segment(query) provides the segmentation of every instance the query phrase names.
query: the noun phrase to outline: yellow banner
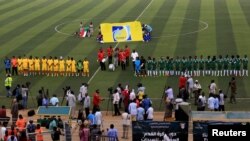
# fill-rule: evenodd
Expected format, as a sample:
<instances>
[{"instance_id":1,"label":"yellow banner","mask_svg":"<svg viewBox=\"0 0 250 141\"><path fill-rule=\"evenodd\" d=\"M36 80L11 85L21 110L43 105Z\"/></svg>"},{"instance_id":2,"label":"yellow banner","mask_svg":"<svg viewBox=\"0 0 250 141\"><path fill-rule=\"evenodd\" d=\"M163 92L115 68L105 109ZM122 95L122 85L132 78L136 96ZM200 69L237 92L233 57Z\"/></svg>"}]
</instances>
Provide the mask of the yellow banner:
<instances>
[{"instance_id":1,"label":"yellow banner","mask_svg":"<svg viewBox=\"0 0 250 141\"><path fill-rule=\"evenodd\" d=\"M136 41L143 41L143 36L141 23L138 21L134 21L134 22L116 23L103 23L100 25L102 36L103 34L103 41L104 43L113 42L119 42Z\"/></svg>"}]
</instances>

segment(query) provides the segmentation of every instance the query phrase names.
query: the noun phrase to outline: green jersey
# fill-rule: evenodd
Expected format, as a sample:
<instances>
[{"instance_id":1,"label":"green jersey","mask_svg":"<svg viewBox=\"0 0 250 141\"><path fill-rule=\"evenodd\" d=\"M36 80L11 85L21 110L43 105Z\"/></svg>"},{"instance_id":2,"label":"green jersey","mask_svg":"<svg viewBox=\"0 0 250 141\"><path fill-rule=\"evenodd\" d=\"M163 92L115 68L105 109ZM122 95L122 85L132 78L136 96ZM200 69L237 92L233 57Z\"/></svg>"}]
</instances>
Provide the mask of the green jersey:
<instances>
[{"instance_id":1,"label":"green jersey","mask_svg":"<svg viewBox=\"0 0 250 141\"><path fill-rule=\"evenodd\" d=\"M176 71L180 71L180 65L181 63L179 59L175 59L174 62L174 66Z\"/></svg>"},{"instance_id":2,"label":"green jersey","mask_svg":"<svg viewBox=\"0 0 250 141\"><path fill-rule=\"evenodd\" d=\"M210 70L211 68L211 59L205 59L204 61L206 70Z\"/></svg>"},{"instance_id":3,"label":"green jersey","mask_svg":"<svg viewBox=\"0 0 250 141\"><path fill-rule=\"evenodd\" d=\"M192 60L190 59L188 59L186 65L187 63L187 70L191 71L192 69Z\"/></svg>"},{"instance_id":4,"label":"green jersey","mask_svg":"<svg viewBox=\"0 0 250 141\"><path fill-rule=\"evenodd\" d=\"M223 60L224 59L220 58L216 61L217 66L217 70L222 70L223 66Z\"/></svg>"},{"instance_id":5,"label":"green jersey","mask_svg":"<svg viewBox=\"0 0 250 141\"><path fill-rule=\"evenodd\" d=\"M203 63L205 63L203 58L200 58L199 60L198 58L199 70L204 70L205 66L205 64Z\"/></svg>"},{"instance_id":6,"label":"green jersey","mask_svg":"<svg viewBox=\"0 0 250 141\"><path fill-rule=\"evenodd\" d=\"M248 58L246 57L242 59L242 61L243 69L246 70L248 69Z\"/></svg>"},{"instance_id":7,"label":"green jersey","mask_svg":"<svg viewBox=\"0 0 250 141\"><path fill-rule=\"evenodd\" d=\"M241 59L240 58L236 58L235 63L235 68L236 70L240 70L241 68Z\"/></svg>"},{"instance_id":8,"label":"green jersey","mask_svg":"<svg viewBox=\"0 0 250 141\"><path fill-rule=\"evenodd\" d=\"M229 68L229 57L228 59L227 57L223 59L223 66L224 70L228 70Z\"/></svg>"},{"instance_id":9,"label":"green jersey","mask_svg":"<svg viewBox=\"0 0 250 141\"><path fill-rule=\"evenodd\" d=\"M181 71L185 71L187 68L187 60L186 59L182 59L181 62Z\"/></svg>"},{"instance_id":10,"label":"green jersey","mask_svg":"<svg viewBox=\"0 0 250 141\"><path fill-rule=\"evenodd\" d=\"M78 71L79 70L83 70L83 65L82 61L78 61L76 65Z\"/></svg>"},{"instance_id":11,"label":"green jersey","mask_svg":"<svg viewBox=\"0 0 250 141\"><path fill-rule=\"evenodd\" d=\"M169 68L170 70L174 70L174 65L173 60L169 60Z\"/></svg>"},{"instance_id":12,"label":"green jersey","mask_svg":"<svg viewBox=\"0 0 250 141\"><path fill-rule=\"evenodd\" d=\"M230 59L230 68L231 70L235 70L236 66L236 59L232 58L234 59Z\"/></svg>"},{"instance_id":13,"label":"green jersey","mask_svg":"<svg viewBox=\"0 0 250 141\"><path fill-rule=\"evenodd\" d=\"M156 70L157 68L157 62L153 60L152 61L152 70Z\"/></svg>"},{"instance_id":14,"label":"green jersey","mask_svg":"<svg viewBox=\"0 0 250 141\"><path fill-rule=\"evenodd\" d=\"M159 70L164 70L165 65L165 61L162 59L161 58L158 62L159 68Z\"/></svg>"},{"instance_id":15,"label":"green jersey","mask_svg":"<svg viewBox=\"0 0 250 141\"><path fill-rule=\"evenodd\" d=\"M152 70L153 68L153 61L151 60L147 60L147 70Z\"/></svg>"},{"instance_id":16,"label":"green jersey","mask_svg":"<svg viewBox=\"0 0 250 141\"><path fill-rule=\"evenodd\" d=\"M165 70L170 70L169 67L170 63L169 65L169 59L166 59L165 62Z\"/></svg>"},{"instance_id":17,"label":"green jersey","mask_svg":"<svg viewBox=\"0 0 250 141\"><path fill-rule=\"evenodd\" d=\"M198 69L198 60L196 58L192 60L193 64L193 69L196 70Z\"/></svg>"},{"instance_id":18,"label":"green jersey","mask_svg":"<svg viewBox=\"0 0 250 141\"><path fill-rule=\"evenodd\" d=\"M216 60L211 60L210 63L210 67L212 70L216 70Z\"/></svg>"}]
</instances>

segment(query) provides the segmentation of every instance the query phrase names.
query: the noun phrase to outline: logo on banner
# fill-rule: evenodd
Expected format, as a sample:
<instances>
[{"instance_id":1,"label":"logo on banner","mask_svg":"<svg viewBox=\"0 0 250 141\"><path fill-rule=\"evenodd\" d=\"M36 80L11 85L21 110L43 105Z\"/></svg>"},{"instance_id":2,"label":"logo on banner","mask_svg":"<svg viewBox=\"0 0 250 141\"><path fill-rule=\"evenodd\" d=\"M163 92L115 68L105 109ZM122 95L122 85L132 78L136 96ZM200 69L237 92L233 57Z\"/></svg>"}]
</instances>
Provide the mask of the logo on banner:
<instances>
[{"instance_id":1,"label":"logo on banner","mask_svg":"<svg viewBox=\"0 0 250 141\"><path fill-rule=\"evenodd\" d=\"M112 27L113 37L114 41L119 41L117 42L122 41L131 41L131 31L130 26L126 25L124 26L114 26Z\"/></svg>"}]
</instances>

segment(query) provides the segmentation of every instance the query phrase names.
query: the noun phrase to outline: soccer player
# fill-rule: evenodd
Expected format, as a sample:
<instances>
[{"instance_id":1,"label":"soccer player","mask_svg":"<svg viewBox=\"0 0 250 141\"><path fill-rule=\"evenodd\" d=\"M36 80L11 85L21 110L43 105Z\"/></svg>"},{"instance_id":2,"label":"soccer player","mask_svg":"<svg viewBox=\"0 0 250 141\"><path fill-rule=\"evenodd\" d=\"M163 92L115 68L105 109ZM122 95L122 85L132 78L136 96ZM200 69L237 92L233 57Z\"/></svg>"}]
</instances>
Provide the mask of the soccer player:
<instances>
[{"instance_id":1,"label":"soccer player","mask_svg":"<svg viewBox=\"0 0 250 141\"><path fill-rule=\"evenodd\" d=\"M241 60L239 55L237 55L235 61L235 76L239 76L237 75L241 76L241 70L240 72L241 68Z\"/></svg>"},{"instance_id":2,"label":"soccer player","mask_svg":"<svg viewBox=\"0 0 250 141\"><path fill-rule=\"evenodd\" d=\"M89 77L89 62L87 58L85 58L83 62L83 76L85 76Z\"/></svg>"},{"instance_id":3,"label":"soccer player","mask_svg":"<svg viewBox=\"0 0 250 141\"><path fill-rule=\"evenodd\" d=\"M62 56L60 56L59 65L59 71L61 76L64 76L65 68L65 62Z\"/></svg>"},{"instance_id":4,"label":"soccer player","mask_svg":"<svg viewBox=\"0 0 250 141\"><path fill-rule=\"evenodd\" d=\"M82 60L78 60L76 64L77 71L76 76L79 76L81 74L83 77L83 64Z\"/></svg>"},{"instance_id":5,"label":"soccer player","mask_svg":"<svg viewBox=\"0 0 250 141\"><path fill-rule=\"evenodd\" d=\"M174 75L174 63L173 58L170 58L169 60L169 64L170 76Z\"/></svg>"},{"instance_id":6,"label":"soccer player","mask_svg":"<svg viewBox=\"0 0 250 141\"><path fill-rule=\"evenodd\" d=\"M28 63L28 59L24 54L24 58L22 60L23 72L24 76L28 76L28 70L29 68Z\"/></svg>"},{"instance_id":7,"label":"soccer player","mask_svg":"<svg viewBox=\"0 0 250 141\"><path fill-rule=\"evenodd\" d=\"M236 59L234 55L232 55L230 59L230 75L235 75Z\"/></svg>"},{"instance_id":8,"label":"soccer player","mask_svg":"<svg viewBox=\"0 0 250 141\"><path fill-rule=\"evenodd\" d=\"M18 75L18 70L17 72L18 66L17 59L14 55L11 60L12 72L12 77L14 74Z\"/></svg>"},{"instance_id":9,"label":"soccer player","mask_svg":"<svg viewBox=\"0 0 250 141\"><path fill-rule=\"evenodd\" d=\"M22 74L23 72L23 62L21 56L19 56L17 60L18 68L18 74Z\"/></svg>"},{"instance_id":10,"label":"soccer player","mask_svg":"<svg viewBox=\"0 0 250 141\"><path fill-rule=\"evenodd\" d=\"M59 74L58 75L59 69L59 61L56 56L55 58L54 56L53 64L53 68L54 76L58 76Z\"/></svg>"},{"instance_id":11,"label":"soccer player","mask_svg":"<svg viewBox=\"0 0 250 141\"><path fill-rule=\"evenodd\" d=\"M206 75L210 75L211 73L211 69L210 64L211 66L210 62L211 64L211 59L209 55L207 58L207 59L204 60L205 63Z\"/></svg>"},{"instance_id":12,"label":"soccer player","mask_svg":"<svg viewBox=\"0 0 250 141\"><path fill-rule=\"evenodd\" d=\"M66 77L68 75L69 77L72 69L71 65L72 67L71 61L69 56L68 59L66 61Z\"/></svg>"},{"instance_id":13,"label":"soccer player","mask_svg":"<svg viewBox=\"0 0 250 141\"><path fill-rule=\"evenodd\" d=\"M192 68L192 56L189 56L188 60L187 58L187 75L193 76L191 75L193 75Z\"/></svg>"},{"instance_id":14,"label":"soccer player","mask_svg":"<svg viewBox=\"0 0 250 141\"><path fill-rule=\"evenodd\" d=\"M242 58L242 65L243 69L242 72L242 76L246 76L244 75L248 76L248 60L247 55L244 55L244 58Z\"/></svg>"},{"instance_id":15,"label":"soccer player","mask_svg":"<svg viewBox=\"0 0 250 141\"><path fill-rule=\"evenodd\" d=\"M47 60L45 56L44 55L41 61L42 63L42 75L47 74Z\"/></svg>"},{"instance_id":16,"label":"soccer player","mask_svg":"<svg viewBox=\"0 0 250 141\"><path fill-rule=\"evenodd\" d=\"M30 56L28 60L29 72L29 74L34 76L34 72L35 74L34 69L35 71L34 66L34 60L32 56Z\"/></svg>"},{"instance_id":17,"label":"soccer player","mask_svg":"<svg viewBox=\"0 0 250 141\"><path fill-rule=\"evenodd\" d=\"M169 76L169 70L170 72L169 67L169 56L167 56L165 60L165 76Z\"/></svg>"},{"instance_id":18,"label":"soccer player","mask_svg":"<svg viewBox=\"0 0 250 141\"><path fill-rule=\"evenodd\" d=\"M164 73L165 62L162 56L158 61L159 70L159 74L160 76L164 76L165 72Z\"/></svg>"},{"instance_id":19,"label":"soccer player","mask_svg":"<svg viewBox=\"0 0 250 141\"><path fill-rule=\"evenodd\" d=\"M53 78L53 59L51 55L50 57L47 61L48 71L47 77L48 75L49 77L50 73Z\"/></svg>"},{"instance_id":20,"label":"soccer player","mask_svg":"<svg viewBox=\"0 0 250 141\"><path fill-rule=\"evenodd\" d=\"M155 58L153 58L152 61L152 66L153 76L156 77L158 75L157 70L157 62Z\"/></svg>"},{"instance_id":21,"label":"soccer player","mask_svg":"<svg viewBox=\"0 0 250 141\"><path fill-rule=\"evenodd\" d=\"M217 66L217 76L222 76L223 62L222 55L219 55L219 57L216 62Z\"/></svg>"},{"instance_id":22,"label":"soccer player","mask_svg":"<svg viewBox=\"0 0 250 141\"><path fill-rule=\"evenodd\" d=\"M152 62L153 64L151 57L149 55L147 62L147 76L152 76L152 71L153 67L152 64L153 66Z\"/></svg>"},{"instance_id":23,"label":"soccer player","mask_svg":"<svg viewBox=\"0 0 250 141\"><path fill-rule=\"evenodd\" d=\"M229 57L227 54L226 56L223 60L223 66L224 72L223 76L229 76Z\"/></svg>"},{"instance_id":24,"label":"soccer player","mask_svg":"<svg viewBox=\"0 0 250 141\"><path fill-rule=\"evenodd\" d=\"M11 61L7 56L4 61L5 67L6 75L9 75L11 72Z\"/></svg>"},{"instance_id":25,"label":"soccer player","mask_svg":"<svg viewBox=\"0 0 250 141\"><path fill-rule=\"evenodd\" d=\"M200 72L202 71L202 75L205 76L205 63L204 65L205 62L202 55L201 54L199 61L198 59L199 68L197 76L200 76Z\"/></svg>"},{"instance_id":26,"label":"soccer player","mask_svg":"<svg viewBox=\"0 0 250 141\"><path fill-rule=\"evenodd\" d=\"M71 59L71 70L72 76L76 75L76 62L73 58L72 56Z\"/></svg>"},{"instance_id":27,"label":"soccer player","mask_svg":"<svg viewBox=\"0 0 250 141\"><path fill-rule=\"evenodd\" d=\"M213 57L210 63L210 67L212 71L211 74L212 76L216 76L216 56L213 56Z\"/></svg>"},{"instance_id":28,"label":"soccer player","mask_svg":"<svg viewBox=\"0 0 250 141\"><path fill-rule=\"evenodd\" d=\"M178 55L174 61L174 65L175 69L174 67L175 71L175 75L178 76L180 75L180 66L181 62L179 57Z\"/></svg>"},{"instance_id":29,"label":"soccer player","mask_svg":"<svg viewBox=\"0 0 250 141\"><path fill-rule=\"evenodd\" d=\"M38 73L40 76L40 59L37 57L35 57L34 62L35 71L35 75Z\"/></svg>"},{"instance_id":30,"label":"soccer player","mask_svg":"<svg viewBox=\"0 0 250 141\"><path fill-rule=\"evenodd\" d=\"M198 62L197 57L196 55L192 61L193 62L193 66L194 76L198 76Z\"/></svg>"},{"instance_id":31,"label":"soccer player","mask_svg":"<svg viewBox=\"0 0 250 141\"><path fill-rule=\"evenodd\" d=\"M185 75L186 73L187 65L187 61L184 55L183 58L181 60L181 66L180 64L181 68L181 75Z\"/></svg>"}]
</instances>

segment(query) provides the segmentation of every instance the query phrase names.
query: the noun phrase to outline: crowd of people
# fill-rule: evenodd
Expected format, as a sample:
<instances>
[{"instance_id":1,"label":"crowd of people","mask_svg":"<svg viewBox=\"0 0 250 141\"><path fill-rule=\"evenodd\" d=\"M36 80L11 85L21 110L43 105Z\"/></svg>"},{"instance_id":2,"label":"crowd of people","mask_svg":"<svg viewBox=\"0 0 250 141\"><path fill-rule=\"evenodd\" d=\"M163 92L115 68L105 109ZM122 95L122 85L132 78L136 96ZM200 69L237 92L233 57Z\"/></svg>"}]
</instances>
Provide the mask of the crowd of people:
<instances>
[{"instance_id":1,"label":"crowd of people","mask_svg":"<svg viewBox=\"0 0 250 141\"><path fill-rule=\"evenodd\" d=\"M54 77L63 76L89 76L89 61L87 58L76 60L72 57L68 57L65 61L61 55L59 58L50 56L50 57L43 56L42 58L30 56L31 57L27 57L24 55L23 57L19 56L18 58L14 56L11 58L6 57L4 61L5 68L6 72L6 75L15 75L32 76L39 75L56 76Z\"/></svg>"}]
</instances>

